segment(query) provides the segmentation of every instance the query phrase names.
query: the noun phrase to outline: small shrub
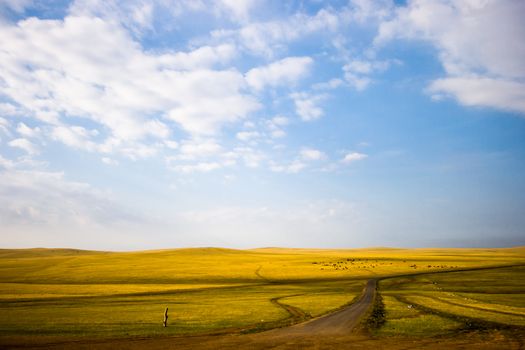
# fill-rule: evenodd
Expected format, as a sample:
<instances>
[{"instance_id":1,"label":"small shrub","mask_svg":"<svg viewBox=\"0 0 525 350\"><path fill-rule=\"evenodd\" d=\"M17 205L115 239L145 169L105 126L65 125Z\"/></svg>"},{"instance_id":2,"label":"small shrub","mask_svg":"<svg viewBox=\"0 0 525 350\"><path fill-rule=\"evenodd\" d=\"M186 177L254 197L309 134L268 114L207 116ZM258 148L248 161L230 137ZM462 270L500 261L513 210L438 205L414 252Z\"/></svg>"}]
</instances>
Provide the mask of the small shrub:
<instances>
[{"instance_id":1,"label":"small shrub","mask_svg":"<svg viewBox=\"0 0 525 350\"><path fill-rule=\"evenodd\" d=\"M374 302L372 311L366 322L367 328L373 331L378 329L383 326L386 321L386 315L385 306L381 295L377 292Z\"/></svg>"}]
</instances>

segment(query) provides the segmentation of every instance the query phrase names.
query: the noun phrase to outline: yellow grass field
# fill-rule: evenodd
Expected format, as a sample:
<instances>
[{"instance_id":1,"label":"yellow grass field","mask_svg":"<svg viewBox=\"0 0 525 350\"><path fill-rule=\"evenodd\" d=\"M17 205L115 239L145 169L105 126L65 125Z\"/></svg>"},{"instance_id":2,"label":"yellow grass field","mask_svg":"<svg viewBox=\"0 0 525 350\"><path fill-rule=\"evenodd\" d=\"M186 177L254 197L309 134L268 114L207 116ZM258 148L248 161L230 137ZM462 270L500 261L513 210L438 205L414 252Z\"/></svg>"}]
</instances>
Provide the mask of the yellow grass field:
<instances>
[{"instance_id":1,"label":"yellow grass field","mask_svg":"<svg viewBox=\"0 0 525 350\"><path fill-rule=\"evenodd\" d=\"M493 249L392 249L384 248L336 250L271 248L248 250L197 248L134 252L101 252L59 249L0 250L0 341L22 342L37 338L62 339L91 339L170 336L236 332L253 332L298 322L327 313L350 303L359 296L368 279L378 278L385 314L382 327L368 330L373 337L420 337L450 334L469 325L469 320L474 319L487 326L525 326L525 267L510 267L501 269L461 271L475 268L525 265L525 248ZM161 327L165 307L169 309L168 328Z\"/></svg>"}]
</instances>

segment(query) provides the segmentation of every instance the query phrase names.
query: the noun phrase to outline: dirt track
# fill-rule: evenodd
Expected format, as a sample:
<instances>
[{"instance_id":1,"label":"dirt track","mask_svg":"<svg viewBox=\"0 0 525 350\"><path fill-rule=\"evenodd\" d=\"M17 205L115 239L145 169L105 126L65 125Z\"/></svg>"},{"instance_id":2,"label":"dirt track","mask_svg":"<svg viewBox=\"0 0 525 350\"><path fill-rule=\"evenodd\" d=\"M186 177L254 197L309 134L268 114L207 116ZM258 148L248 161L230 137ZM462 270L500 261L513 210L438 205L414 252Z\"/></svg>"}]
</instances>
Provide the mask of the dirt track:
<instances>
[{"instance_id":1,"label":"dirt track","mask_svg":"<svg viewBox=\"0 0 525 350\"><path fill-rule=\"evenodd\" d=\"M363 293L358 301L347 307L338 311L313 320L289 327L272 330L262 333L268 336L296 336L300 335L304 336L313 335L349 335L353 329L358 323L373 301L376 290L377 281L374 279L368 281Z\"/></svg>"}]
</instances>

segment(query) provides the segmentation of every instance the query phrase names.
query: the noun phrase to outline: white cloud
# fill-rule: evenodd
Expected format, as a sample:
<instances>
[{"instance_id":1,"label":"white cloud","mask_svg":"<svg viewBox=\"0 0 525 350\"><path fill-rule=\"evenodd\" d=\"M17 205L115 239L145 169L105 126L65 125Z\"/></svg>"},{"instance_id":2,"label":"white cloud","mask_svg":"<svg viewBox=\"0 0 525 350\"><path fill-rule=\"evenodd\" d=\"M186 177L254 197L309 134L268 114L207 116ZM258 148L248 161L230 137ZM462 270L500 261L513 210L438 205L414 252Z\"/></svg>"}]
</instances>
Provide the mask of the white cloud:
<instances>
[{"instance_id":1,"label":"white cloud","mask_svg":"<svg viewBox=\"0 0 525 350\"><path fill-rule=\"evenodd\" d=\"M366 76L360 76L349 72L345 72L345 79L349 85L356 89L358 91L362 91L366 89L370 84L372 82L371 78L370 78Z\"/></svg>"},{"instance_id":2,"label":"white cloud","mask_svg":"<svg viewBox=\"0 0 525 350\"><path fill-rule=\"evenodd\" d=\"M167 125L166 124L155 119L154 119L146 121L143 125L143 128L146 134L147 135L155 137L160 139L164 139L168 137L169 136L171 132Z\"/></svg>"},{"instance_id":3,"label":"white cloud","mask_svg":"<svg viewBox=\"0 0 525 350\"><path fill-rule=\"evenodd\" d=\"M218 155L223 149L216 141L212 140L206 140L195 139L191 140L184 140L180 146L180 154L178 158L184 160L192 160L214 156Z\"/></svg>"},{"instance_id":4,"label":"white cloud","mask_svg":"<svg viewBox=\"0 0 525 350\"><path fill-rule=\"evenodd\" d=\"M20 13L24 12L26 8L32 5L33 1L34 0L0 0L0 12L3 8L5 8L9 9L18 13ZM1 11L0 13L0 17L2 16Z\"/></svg>"},{"instance_id":5,"label":"white cloud","mask_svg":"<svg viewBox=\"0 0 525 350\"><path fill-rule=\"evenodd\" d=\"M465 1L441 0L413 0L403 7L399 7L394 18L381 24L378 35L375 40L377 47L395 38L425 40L435 46L439 53L439 58L446 72L447 76L430 84L430 91L435 94L449 95L456 98L462 104L474 106L486 106L525 113L524 104L518 101L523 95L525 88L525 25L523 18L525 11L525 2L509 0Z\"/></svg>"},{"instance_id":6,"label":"white cloud","mask_svg":"<svg viewBox=\"0 0 525 350\"><path fill-rule=\"evenodd\" d=\"M83 127L77 126L58 126L53 128L51 132L51 136L54 140L59 141L68 146L74 148L81 149L89 151L93 151L97 149L98 145L94 142L90 140L92 137L97 135L96 131L89 131Z\"/></svg>"},{"instance_id":7,"label":"white cloud","mask_svg":"<svg viewBox=\"0 0 525 350\"><path fill-rule=\"evenodd\" d=\"M368 157L368 155L362 153L356 152L350 152L352 153L347 153L343 159L341 161L342 163L346 163L346 164L361 160L362 160Z\"/></svg>"},{"instance_id":8,"label":"white cloud","mask_svg":"<svg viewBox=\"0 0 525 350\"><path fill-rule=\"evenodd\" d=\"M185 140L179 147L179 153L165 157L168 168L180 173L187 174L198 172L208 172L218 169L233 166L240 163L244 164L247 168L257 168L266 157L262 151L251 147L235 147L229 150L225 149L213 140Z\"/></svg>"},{"instance_id":9,"label":"white cloud","mask_svg":"<svg viewBox=\"0 0 525 350\"><path fill-rule=\"evenodd\" d=\"M63 173L34 170L19 170L9 169L5 171L0 170L0 205L0 221L2 225L2 246L15 248L40 246L47 247L74 247L88 249L143 249L147 247L153 248L156 237L144 233L159 232L158 217L149 216L147 209L137 210L119 202L110 193L84 183L69 181Z\"/></svg>"},{"instance_id":10,"label":"white cloud","mask_svg":"<svg viewBox=\"0 0 525 350\"><path fill-rule=\"evenodd\" d=\"M3 102L1 103L0 104L0 116L4 116L8 117L13 116L18 116L22 114L22 113L19 108L14 105L10 103L7 103Z\"/></svg>"},{"instance_id":11,"label":"white cloud","mask_svg":"<svg viewBox=\"0 0 525 350\"><path fill-rule=\"evenodd\" d=\"M16 170L0 171L0 179L1 195L8 205L2 207L0 215L9 222L13 221L35 223L58 222L72 215L85 222L85 218L79 218L81 212L96 211L96 207L91 207L81 199L103 196L95 191L86 184L65 181L63 173L46 172L33 170L29 171Z\"/></svg>"},{"instance_id":12,"label":"white cloud","mask_svg":"<svg viewBox=\"0 0 525 350\"><path fill-rule=\"evenodd\" d=\"M188 132L195 135L214 135L225 124L238 121L261 106L253 97L241 94L241 90L246 82L241 74L233 70L227 71L198 71L188 74L172 74L176 85L185 81L188 83L174 86L174 94L179 96L176 100L182 101L180 106L172 106L167 116L178 123Z\"/></svg>"},{"instance_id":13,"label":"white cloud","mask_svg":"<svg viewBox=\"0 0 525 350\"><path fill-rule=\"evenodd\" d=\"M158 154L161 147L160 143L149 144L131 141L123 141L117 138L110 137L102 143L94 144L90 141L86 142L83 149L90 151L95 150L101 153L106 154L116 153L116 151L129 159L134 160L151 157ZM83 145L83 140L80 140L79 147ZM89 147L93 144L93 148Z\"/></svg>"},{"instance_id":14,"label":"white cloud","mask_svg":"<svg viewBox=\"0 0 525 350\"><path fill-rule=\"evenodd\" d=\"M247 72L246 79L249 85L256 90L260 91L267 86L274 87L281 85L293 85L300 79L307 75L313 62L313 60L309 57L288 57L272 63L266 66L254 68Z\"/></svg>"},{"instance_id":15,"label":"white cloud","mask_svg":"<svg viewBox=\"0 0 525 350\"><path fill-rule=\"evenodd\" d=\"M16 130L22 136L30 138L37 137L41 132L41 131L39 127L31 128L27 126L27 125L21 122L22 123L19 123Z\"/></svg>"},{"instance_id":16,"label":"white cloud","mask_svg":"<svg viewBox=\"0 0 525 350\"><path fill-rule=\"evenodd\" d=\"M15 162L9 159L4 158L0 153L0 168L9 169L13 168L15 166Z\"/></svg>"},{"instance_id":17,"label":"white cloud","mask_svg":"<svg viewBox=\"0 0 525 350\"><path fill-rule=\"evenodd\" d=\"M153 0L128 0L124 1L114 0L73 0L69 6L68 10L69 16L82 17L99 17L105 21L117 23L124 27L136 36L140 37L149 32L154 32L158 27L159 14L168 15L177 17L183 14L196 11L205 10L206 8L203 2L199 0L179 0L175 1Z\"/></svg>"},{"instance_id":18,"label":"white cloud","mask_svg":"<svg viewBox=\"0 0 525 350\"><path fill-rule=\"evenodd\" d=\"M0 117L0 131L7 135L11 135L11 133L9 129L10 127L10 123L7 119Z\"/></svg>"},{"instance_id":19,"label":"white cloud","mask_svg":"<svg viewBox=\"0 0 525 350\"><path fill-rule=\"evenodd\" d=\"M297 242L301 242L301 246L321 247L331 247L346 236L349 244L356 244L356 239L359 235L348 237L349 233L356 230L357 222L361 216L354 204L348 202L333 200L304 201L289 203L282 205L277 204L253 206L227 206L213 207L209 209L191 209L183 211L177 213L175 218L188 232L194 232L194 236L205 237L202 244L209 244L221 238L218 245L251 247L256 246L297 246ZM214 236L210 236L209 227L214 227ZM237 234L247 232L251 234ZM301 226L301 230L296 229Z\"/></svg>"},{"instance_id":20,"label":"white cloud","mask_svg":"<svg viewBox=\"0 0 525 350\"><path fill-rule=\"evenodd\" d=\"M270 137L275 139L280 138L282 138L286 136L286 132L284 130L280 129L275 129L271 131L270 132Z\"/></svg>"},{"instance_id":21,"label":"white cloud","mask_svg":"<svg viewBox=\"0 0 525 350\"><path fill-rule=\"evenodd\" d=\"M255 98L243 92L247 84L242 74L233 69L219 70L211 68L215 63L227 61L234 53L232 46L201 47L187 53L175 52L155 53L146 51L117 23L97 18L67 16L64 20L44 20L29 18L12 25L7 24L0 26L0 35L4 38L0 58L0 78L3 82L2 93L38 119L58 126L67 122L69 117L87 118L98 125L108 141L114 139L112 151L129 152L130 147L144 148L142 141L149 137L164 139L170 135L169 127L157 118L162 114L174 121L184 130L194 135L217 133L224 124L238 121L259 107Z\"/></svg>"},{"instance_id":22,"label":"white cloud","mask_svg":"<svg viewBox=\"0 0 525 350\"><path fill-rule=\"evenodd\" d=\"M315 84L311 87L315 90L332 90L337 88L343 85L344 84L343 80L342 80L338 78L333 78L326 82L323 82Z\"/></svg>"},{"instance_id":23,"label":"white cloud","mask_svg":"<svg viewBox=\"0 0 525 350\"><path fill-rule=\"evenodd\" d=\"M235 147L232 151L226 152L221 155L225 160L230 162L238 160L242 161L243 164L249 168L258 168L263 160L266 158L265 154L259 150L251 147Z\"/></svg>"},{"instance_id":24,"label":"white cloud","mask_svg":"<svg viewBox=\"0 0 525 350\"><path fill-rule=\"evenodd\" d=\"M171 55L163 57L163 63L168 64L172 69L183 70L191 70L207 68L211 68L218 64L224 64L229 62L237 54L235 47L229 44L222 44L217 46L203 46L189 52L178 52Z\"/></svg>"},{"instance_id":25,"label":"white cloud","mask_svg":"<svg viewBox=\"0 0 525 350\"><path fill-rule=\"evenodd\" d=\"M307 164L300 160L295 160L288 164L276 164L274 163L270 165L270 170L274 172L281 173L283 173L294 174L299 172L307 167Z\"/></svg>"},{"instance_id":26,"label":"white cloud","mask_svg":"<svg viewBox=\"0 0 525 350\"><path fill-rule=\"evenodd\" d=\"M6 204L0 206L0 220L4 234L2 238L4 245L21 246L76 246L93 247L100 243L123 247L128 245L121 245L128 240L134 240L133 231L140 223L147 227L151 224L142 213L137 214L132 210L116 202L110 193L81 182L68 181L63 173L37 170L20 170L12 168L0 171L0 203ZM120 232L127 232L123 236Z\"/></svg>"},{"instance_id":27,"label":"white cloud","mask_svg":"<svg viewBox=\"0 0 525 350\"><path fill-rule=\"evenodd\" d=\"M284 173L293 174L298 173L306 169L310 166L312 162L328 159L325 153L319 150L313 148L309 148L305 147L300 150L296 158L291 161L287 163L277 163L273 161L269 161L269 167L271 171L279 173Z\"/></svg>"},{"instance_id":28,"label":"white cloud","mask_svg":"<svg viewBox=\"0 0 525 350\"><path fill-rule=\"evenodd\" d=\"M111 165L117 165L119 164L118 161L115 160L108 157L104 157L101 159L104 164Z\"/></svg>"},{"instance_id":29,"label":"white cloud","mask_svg":"<svg viewBox=\"0 0 525 350\"><path fill-rule=\"evenodd\" d=\"M386 71L390 67L392 63L399 63L399 61L395 60L388 61L372 60L355 59L350 61L343 66L344 76L347 83L358 91L362 91L368 87L372 80L369 76L374 73Z\"/></svg>"},{"instance_id":30,"label":"white cloud","mask_svg":"<svg viewBox=\"0 0 525 350\"><path fill-rule=\"evenodd\" d=\"M256 124L254 122L250 121L246 121L243 123L243 127L247 129L252 129L256 127Z\"/></svg>"},{"instance_id":31,"label":"white cloud","mask_svg":"<svg viewBox=\"0 0 525 350\"><path fill-rule=\"evenodd\" d=\"M255 131L241 131L236 134L236 138L242 141L248 142L258 138L261 136L259 132Z\"/></svg>"},{"instance_id":32,"label":"white cloud","mask_svg":"<svg viewBox=\"0 0 525 350\"><path fill-rule=\"evenodd\" d=\"M353 60L344 66L343 68L345 71L349 71L357 73L366 74L370 73L372 70L372 63L367 61L359 60Z\"/></svg>"},{"instance_id":33,"label":"white cloud","mask_svg":"<svg viewBox=\"0 0 525 350\"><path fill-rule=\"evenodd\" d=\"M436 99L443 95L447 96L451 96L458 100L461 104L468 106L477 106L494 107L504 110L515 111L525 113L525 84L510 80L485 78L481 77L467 77L463 78L449 78L439 79L431 83L428 90Z\"/></svg>"},{"instance_id":34,"label":"white cloud","mask_svg":"<svg viewBox=\"0 0 525 350\"><path fill-rule=\"evenodd\" d=\"M299 93L294 93L290 95L294 102L296 109L296 113L300 116L303 121L310 121L318 119L324 115L324 111L317 104L327 97L324 95L314 95L303 92Z\"/></svg>"},{"instance_id":35,"label":"white cloud","mask_svg":"<svg viewBox=\"0 0 525 350\"><path fill-rule=\"evenodd\" d=\"M171 140L165 140L164 143L165 144L167 148L171 149L175 149L179 148L179 143L175 141Z\"/></svg>"},{"instance_id":36,"label":"white cloud","mask_svg":"<svg viewBox=\"0 0 525 350\"><path fill-rule=\"evenodd\" d=\"M179 0L175 1L157 0L128 0L124 1L114 0L74 0L69 7L69 14L77 16L99 17L111 21L118 22L138 36L164 29L170 25L169 21L179 21L181 16L189 16L202 14L211 15L219 18L242 23L249 21L251 12L255 9L260 2L259 0Z\"/></svg>"},{"instance_id":37,"label":"white cloud","mask_svg":"<svg viewBox=\"0 0 525 350\"><path fill-rule=\"evenodd\" d=\"M117 138L107 138L104 142L98 143L95 138L100 134L96 129L89 130L83 127L77 126L71 126L61 125L50 129L50 136L53 140L58 141L69 147L91 152L97 152L105 154L115 153L117 149L120 154L130 159L135 160L142 158L147 158L155 155L159 152L160 144L148 144L131 141L123 141ZM146 128L151 127L147 122L144 126Z\"/></svg>"},{"instance_id":38,"label":"white cloud","mask_svg":"<svg viewBox=\"0 0 525 350\"><path fill-rule=\"evenodd\" d=\"M300 152L300 157L305 160L312 161L321 160L326 158L326 155L322 152L316 149L308 148L303 148Z\"/></svg>"},{"instance_id":39,"label":"white cloud","mask_svg":"<svg viewBox=\"0 0 525 350\"><path fill-rule=\"evenodd\" d=\"M231 19L233 14L233 19L238 20L236 21L244 22L248 21L250 17L250 13L253 9L258 3L258 0L216 0L216 5L221 9L225 10Z\"/></svg>"},{"instance_id":40,"label":"white cloud","mask_svg":"<svg viewBox=\"0 0 525 350\"><path fill-rule=\"evenodd\" d=\"M200 163L192 164L178 165L172 168L176 171L187 174L189 173L200 172L210 172L210 171L218 169L222 167L222 165L217 162L198 162Z\"/></svg>"},{"instance_id":41,"label":"white cloud","mask_svg":"<svg viewBox=\"0 0 525 350\"><path fill-rule=\"evenodd\" d=\"M30 155L34 155L39 153L39 151L35 145L31 142L28 140L24 138L16 138L18 139L11 140L8 144L9 146L21 149Z\"/></svg>"},{"instance_id":42,"label":"white cloud","mask_svg":"<svg viewBox=\"0 0 525 350\"><path fill-rule=\"evenodd\" d=\"M255 22L249 23L239 29L233 30L224 30L224 29L212 31L212 37L218 40L234 39L239 46L254 54L269 57L276 57L276 51L284 51L286 44L310 34L318 32L329 33L335 32L339 27L342 20L339 14L330 9L321 9L315 15L311 16L302 13L298 13L280 20L264 22Z\"/></svg>"},{"instance_id":43,"label":"white cloud","mask_svg":"<svg viewBox=\"0 0 525 350\"><path fill-rule=\"evenodd\" d=\"M285 126L289 124L289 119L283 116L276 116L272 118L271 121L274 125L281 126Z\"/></svg>"},{"instance_id":44,"label":"white cloud","mask_svg":"<svg viewBox=\"0 0 525 350\"><path fill-rule=\"evenodd\" d=\"M376 0L372 1L366 0L349 0L350 12L352 19L360 23L382 20L391 16L392 12L394 8L394 0Z\"/></svg>"},{"instance_id":45,"label":"white cloud","mask_svg":"<svg viewBox=\"0 0 525 350\"><path fill-rule=\"evenodd\" d=\"M268 129L269 135L272 138L282 138L282 137L286 136L286 132L281 128L289 124L289 119L283 116L278 115L269 120L266 120L266 128Z\"/></svg>"}]
</instances>

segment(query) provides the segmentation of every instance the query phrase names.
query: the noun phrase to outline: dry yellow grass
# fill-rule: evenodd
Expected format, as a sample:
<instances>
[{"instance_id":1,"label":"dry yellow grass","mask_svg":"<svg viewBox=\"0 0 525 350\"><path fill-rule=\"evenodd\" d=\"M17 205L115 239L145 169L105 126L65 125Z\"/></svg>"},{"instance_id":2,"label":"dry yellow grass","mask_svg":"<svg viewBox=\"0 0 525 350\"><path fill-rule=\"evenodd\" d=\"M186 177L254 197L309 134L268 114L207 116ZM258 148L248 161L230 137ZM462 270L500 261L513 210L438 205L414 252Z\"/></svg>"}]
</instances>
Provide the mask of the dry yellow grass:
<instances>
[{"instance_id":1,"label":"dry yellow grass","mask_svg":"<svg viewBox=\"0 0 525 350\"><path fill-rule=\"evenodd\" d=\"M358 293L367 279L375 277L484 266L525 263L525 249L388 249L384 248L345 250L272 248L248 250L239 250L212 248L198 248L119 253L70 250L0 250L0 336L21 337L36 335L75 337L120 337L192 334L237 329L263 328L283 322L291 316L272 300L278 299L311 315L320 315L350 302ZM162 328L162 317L165 306L170 308L169 328Z\"/></svg>"}]
</instances>

